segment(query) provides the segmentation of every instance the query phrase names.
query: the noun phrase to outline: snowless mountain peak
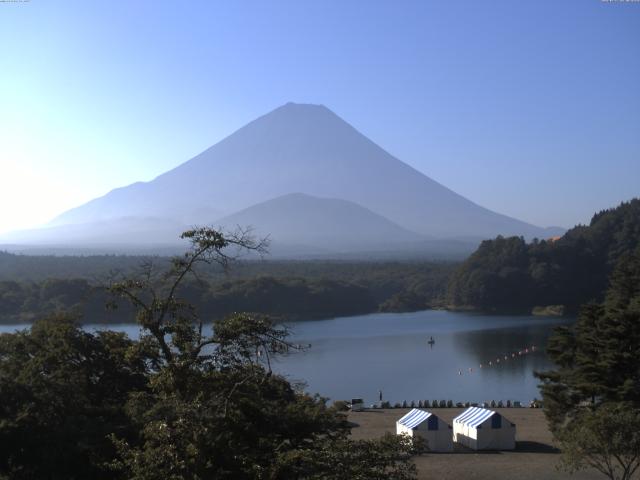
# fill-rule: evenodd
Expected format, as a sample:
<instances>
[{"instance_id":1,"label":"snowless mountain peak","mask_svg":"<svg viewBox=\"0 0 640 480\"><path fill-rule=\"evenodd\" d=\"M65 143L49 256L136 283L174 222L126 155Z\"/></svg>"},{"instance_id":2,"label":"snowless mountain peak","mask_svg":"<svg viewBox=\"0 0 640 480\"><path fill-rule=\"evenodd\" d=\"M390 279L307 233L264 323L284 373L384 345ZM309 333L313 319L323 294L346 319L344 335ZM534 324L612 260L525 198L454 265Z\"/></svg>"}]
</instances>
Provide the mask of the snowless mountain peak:
<instances>
[{"instance_id":1,"label":"snowless mountain peak","mask_svg":"<svg viewBox=\"0 0 640 480\"><path fill-rule=\"evenodd\" d=\"M321 199L334 199L349 202L351 215L367 215L370 221L354 222L368 228L386 225L387 231L402 231L427 237L446 238L460 237L489 238L499 234L546 238L559 233L531 225L486 209L461 196L391 155L325 106L290 102L254 120L200 154L149 182L119 188L59 216L51 225L88 225L97 222L109 222L132 217L163 219L178 224L210 224L256 205L296 192ZM292 208L290 201L266 204L273 219L280 218L273 210L280 205ZM316 214L336 206L334 202L308 202L318 209Z\"/></svg>"}]
</instances>

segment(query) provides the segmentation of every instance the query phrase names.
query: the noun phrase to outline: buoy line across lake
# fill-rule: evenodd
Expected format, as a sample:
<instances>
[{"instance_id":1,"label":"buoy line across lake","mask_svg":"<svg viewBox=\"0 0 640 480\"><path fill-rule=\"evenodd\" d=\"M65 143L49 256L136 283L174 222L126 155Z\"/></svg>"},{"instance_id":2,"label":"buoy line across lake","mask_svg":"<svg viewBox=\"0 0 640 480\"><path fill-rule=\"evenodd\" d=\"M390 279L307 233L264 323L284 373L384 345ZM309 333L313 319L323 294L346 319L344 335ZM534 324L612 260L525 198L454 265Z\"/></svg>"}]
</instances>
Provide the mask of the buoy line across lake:
<instances>
[{"instance_id":1,"label":"buoy line across lake","mask_svg":"<svg viewBox=\"0 0 640 480\"><path fill-rule=\"evenodd\" d=\"M509 360L509 358L516 359L521 356L536 352L536 346L532 345L531 347L526 347L517 351L517 352L513 351L510 355L506 354L497 357L495 361L491 360L485 363L479 363L479 369L487 368L491 367L495 365L496 367L500 365L501 359L503 359L503 363ZM458 368L458 375L461 376L463 375L463 370ZM469 374L473 373L473 367L469 367L468 372Z\"/></svg>"}]
</instances>

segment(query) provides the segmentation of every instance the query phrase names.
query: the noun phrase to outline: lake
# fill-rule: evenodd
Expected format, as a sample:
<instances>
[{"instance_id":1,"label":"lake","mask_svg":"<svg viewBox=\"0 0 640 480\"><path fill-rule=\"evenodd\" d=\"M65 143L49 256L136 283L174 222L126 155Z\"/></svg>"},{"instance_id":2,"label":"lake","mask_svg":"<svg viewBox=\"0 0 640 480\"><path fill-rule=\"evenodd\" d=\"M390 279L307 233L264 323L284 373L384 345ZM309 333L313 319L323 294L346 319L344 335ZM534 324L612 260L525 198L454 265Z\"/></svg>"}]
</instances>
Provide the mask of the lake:
<instances>
[{"instance_id":1,"label":"lake","mask_svg":"<svg viewBox=\"0 0 640 480\"><path fill-rule=\"evenodd\" d=\"M445 400L478 402L494 400L517 400L524 403L540 396L533 372L552 367L544 352L547 339L555 326L572 322L566 319L526 316L497 316L429 310L410 313L387 313L288 323L294 343L311 344L309 350L282 357L272 365L275 370L285 375L292 381L305 381L309 392L317 392L333 400L363 397L368 404L377 401L380 389L384 399L393 402L428 400ZM86 325L89 330L110 328L126 332L132 337L138 337L138 327L132 324L117 325ZM12 331L25 325L0 325L0 332ZM436 342L431 346L427 343L431 336Z\"/></svg>"}]
</instances>

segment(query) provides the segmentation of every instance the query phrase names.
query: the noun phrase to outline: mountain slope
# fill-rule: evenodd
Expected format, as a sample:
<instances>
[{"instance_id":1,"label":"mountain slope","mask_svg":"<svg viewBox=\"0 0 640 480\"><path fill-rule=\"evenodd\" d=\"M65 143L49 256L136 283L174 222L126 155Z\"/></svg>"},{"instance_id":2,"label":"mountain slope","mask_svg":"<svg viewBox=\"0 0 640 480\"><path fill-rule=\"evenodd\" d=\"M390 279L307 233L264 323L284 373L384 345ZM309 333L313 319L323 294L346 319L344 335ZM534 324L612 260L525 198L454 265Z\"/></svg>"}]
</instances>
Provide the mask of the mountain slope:
<instances>
[{"instance_id":1,"label":"mountain slope","mask_svg":"<svg viewBox=\"0 0 640 480\"><path fill-rule=\"evenodd\" d=\"M123 217L111 219L102 219L80 224L68 224L56 225L45 228L16 231L1 236L2 244L14 244L14 246L45 245L52 247L72 247L76 249L80 247L105 247L114 246L131 247L180 245L179 235L188 229L188 225L163 218L141 217Z\"/></svg>"},{"instance_id":2,"label":"mountain slope","mask_svg":"<svg viewBox=\"0 0 640 480\"><path fill-rule=\"evenodd\" d=\"M348 200L364 207L411 231L441 237L492 237L498 234L548 237L556 233L496 213L479 206L441 185L387 153L325 107L289 103L250 123L199 155L148 183L138 183L118 189L59 216L52 224L82 223L128 216L163 217L186 223L210 223L221 214L226 215L276 197L295 192L321 197Z\"/></svg>"},{"instance_id":3,"label":"mountain slope","mask_svg":"<svg viewBox=\"0 0 640 480\"><path fill-rule=\"evenodd\" d=\"M350 251L379 249L400 249L409 244L423 241L424 237L404 229L385 218L352 202L338 199L325 199L297 193L285 195L253 206L219 220L217 224L229 229L239 226L253 226L255 235L262 236L268 235L271 241L279 246L285 244L312 247L326 251Z\"/></svg>"}]
</instances>

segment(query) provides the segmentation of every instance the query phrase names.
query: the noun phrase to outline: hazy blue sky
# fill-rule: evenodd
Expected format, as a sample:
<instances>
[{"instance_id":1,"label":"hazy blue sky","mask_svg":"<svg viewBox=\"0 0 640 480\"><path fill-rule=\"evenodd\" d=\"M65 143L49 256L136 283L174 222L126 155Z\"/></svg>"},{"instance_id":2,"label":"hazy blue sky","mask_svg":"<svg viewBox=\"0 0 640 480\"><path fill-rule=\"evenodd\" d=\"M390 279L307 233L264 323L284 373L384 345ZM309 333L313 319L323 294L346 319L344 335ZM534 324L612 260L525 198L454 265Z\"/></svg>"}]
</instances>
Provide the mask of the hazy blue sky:
<instances>
[{"instance_id":1,"label":"hazy blue sky","mask_svg":"<svg viewBox=\"0 0 640 480\"><path fill-rule=\"evenodd\" d=\"M23 3L0 3L0 231L36 224L118 186L151 178L185 161L261 114L289 101L325 104L392 154L463 195L486 207L540 225L569 225L588 221L593 212L640 194L640 3L604 2L599 0L499 1L241 1L65 1L33 0Z\"/></svg>"}]
</instances>

